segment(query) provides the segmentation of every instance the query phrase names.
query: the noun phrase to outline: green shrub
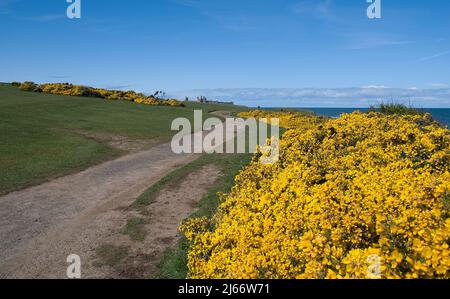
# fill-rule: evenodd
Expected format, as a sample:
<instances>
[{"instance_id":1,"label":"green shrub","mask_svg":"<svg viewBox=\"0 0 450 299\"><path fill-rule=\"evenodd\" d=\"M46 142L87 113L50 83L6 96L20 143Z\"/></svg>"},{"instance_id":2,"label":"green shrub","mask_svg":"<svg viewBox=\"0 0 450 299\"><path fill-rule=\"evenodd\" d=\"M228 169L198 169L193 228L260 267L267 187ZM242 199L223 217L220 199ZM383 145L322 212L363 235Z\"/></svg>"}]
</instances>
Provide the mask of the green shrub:
<instances>
[{"instance_id":1,"label":"green shrub","mask_svg":"<svg viewBox=\"0 0 450 299\"><path fill-rule=\"evenodd\" d=\"M378 105L380 106L373 106L368 110L379 112L383 114L390 115L420 115L424 113L415 108L409 106L409 107L403 104L395 103L382 103Z\"/></svg>"},{"instance_id":2,"label":"green shrub","mask_svg":"<svg viewBox=\"0 0 450 299\"><path fill-rule=\"evenodd\" d=\"M42 90L39 85L34 83L35 82L27 81L20 85L20 89L25 91L34 92L42 92Z\"/></svg>"},{"instance_id":3,"label":"green shrub","mask_svg":"<svg viewBox=\"0 0 450 299\"><path fill-rule=\"evenodd\" d=\"M39 85L32 82L25 82L20 84L20 88L25 91L42 92L52 94L72 96L89 97L101 98L111 100L124 100L134 102L140 104L162 106L168 106L182 107L186 106L177 100L173 99L165 101L157 99L153 96L146 96L145 94L132 91L109 90L65 83L51 83Z\"/></svg>"}]
</instances>

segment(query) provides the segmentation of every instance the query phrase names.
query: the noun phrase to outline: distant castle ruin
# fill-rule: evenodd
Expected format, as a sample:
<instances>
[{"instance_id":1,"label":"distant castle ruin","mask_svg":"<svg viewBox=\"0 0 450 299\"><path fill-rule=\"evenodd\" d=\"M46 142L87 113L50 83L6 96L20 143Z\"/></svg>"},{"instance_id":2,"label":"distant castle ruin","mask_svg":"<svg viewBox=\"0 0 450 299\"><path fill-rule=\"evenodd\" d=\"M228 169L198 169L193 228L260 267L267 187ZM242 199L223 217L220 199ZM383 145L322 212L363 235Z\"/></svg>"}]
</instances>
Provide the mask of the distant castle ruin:
<instances>
[{"instance_id":1,"label":"distant castle ruin","mask_svg":"<svg viewBox=\"0 0 450 299\"><path fill-rule=\"evenodd\" d=\"M201 96L197 97L197 102L202 103L208 103L223 104L234 105L234 102L228 102L216 100L209 100L204 96Z\"/></svg>"}]
</instances>

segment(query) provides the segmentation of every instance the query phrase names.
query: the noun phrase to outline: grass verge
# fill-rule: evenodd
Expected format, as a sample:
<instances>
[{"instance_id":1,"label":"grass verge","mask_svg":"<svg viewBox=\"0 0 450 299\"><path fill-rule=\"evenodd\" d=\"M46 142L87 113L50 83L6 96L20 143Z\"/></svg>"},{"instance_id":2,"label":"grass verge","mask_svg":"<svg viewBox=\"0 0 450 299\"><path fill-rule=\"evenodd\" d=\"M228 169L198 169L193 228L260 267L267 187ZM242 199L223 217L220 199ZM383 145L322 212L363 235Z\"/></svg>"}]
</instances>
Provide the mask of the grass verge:
<instances>
[{"instance_id":1,"label":"grass verge","mask_svg":"<svg viewBox=\"0 0 450 299\"><path fill-rule=\"evenodd\" d=\"M251 161L252 154L215 154L201 156L196 160L180 168L169 174L151 187L138 198L134 204L133 207L145 214L145 207L153 202L156 198L160 190L180 180L192 172L204 166L212 164L218 166L221 170L222 174L216 182L208 191L199 202L197 211L191 217L203 216L210 217L214 214L219 204L219 198L218 193L222 193L229 192L234 184L234 180L239 171ZM183 236L177 246L166 251L158 267L158 271L153 278L184 279L187 275L187 259L188 245Z\"/></svg>"}]
</instances>

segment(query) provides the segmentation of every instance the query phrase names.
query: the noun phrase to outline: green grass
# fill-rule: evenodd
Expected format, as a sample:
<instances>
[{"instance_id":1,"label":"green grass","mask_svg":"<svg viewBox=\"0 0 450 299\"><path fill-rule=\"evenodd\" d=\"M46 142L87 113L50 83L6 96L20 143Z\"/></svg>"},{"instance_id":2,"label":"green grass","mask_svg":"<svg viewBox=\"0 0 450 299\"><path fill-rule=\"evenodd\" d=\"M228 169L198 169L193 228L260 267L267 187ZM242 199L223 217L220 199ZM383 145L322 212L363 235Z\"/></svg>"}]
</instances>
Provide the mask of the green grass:
<instances>
[{"instance_id":1,"label":"green grass","mask_svg":"<svg viewBox=\"0 0 450 299\"><path fill-rule=\"evenodd\" d=\"M298 113L304 115L314 115L316 114L312 111L308 110L305 108L299 108L287 107L285 108L265 108L264 111L281 112L293 112Z\"/></svg>"},{"instance_id":2,"label":"green grass","mask_svg":"<svg viewBox=\"0 0 450 299\"><path fill-rule=\"evenodd\" d=\"M174 133L170 128L172 120L178 117L185 117L193 121L193 109L202 109L205 113L204 118L213 116L207 112L218 110L226 110L235 112L244 111L245 107L229 105L213 104L185 103L187 107L165 107L141 105L124 101L109 101L101 99L53 95L23 91L8 84L0 84L0 194L4 194L24 187L41 183L49 179L75 172L84 169L89 166L112 158L125 153L110 147L106 144L80 135L80 131L121 135L133 139L139 139L150 140L162 143L170 140Z\"/></svg>"},{"instance_id":3,"label":"green grass","mask_svg":"<svg viewBox=\"0 0 450 299\"><path fill-rule=\"evenodd\" d=\"M230 191L235 182L235 177L241 169L247 165L251 160L252 154L213 154L211 155L204 155L195 161L179 169L162 179L158 186L153 186L137 200L136 205L137 206L150 204L162 188L168 185L202 166L213 164L217 165L222 170L222 174L214 185L208 191L198 204L198 209L191 217L199 217L203 216L210 217L215 213L220 202L218 193L226 193ZM171 248L166 251L163 258L160 263L158 272L154 278L169 279L184 279L187 275L187 254L189 247L186 240L183 236L179 243L175 248Z\"/></svg>"},{"instance_id":4,"label":"green grass","mask_svg":"<svg viewBox=\"0 0 450 299\"><path fill-rule=\"evenodd\" d=\"M146 220L142 218L137 217L135 218L131 218L127 220L127 224L125 226L122 231L122 233L129 236L131 240L140 242L144 241L147 234L146 229L145 231L144 227L146 223Z\"/></svg>"},{"instance_id":5,"label":"green grass","mask_svg":"<svg viewBox=\"0 0 450 299\"><path fill-rule=\"evenodd\" d=\"M233 115L236 115L237 113L250 110L250 108L243 106L235 105L210 103L206 104L195 102L183 102L186 106L186 108L195 109L201 109L205 112L224 111L229 111L233 113Z\"/></svg>"},{"instance_id":6,"label":"green grass","mask_svg":"<svg viewBox=\"0 0 450 299\"><path fill-rule=\"evenodd\" d=\"M382 103L378 105L379 106L369 108L369 111L374 111L389 115L418 115L423 113L419 110L415 108L407 106L403 104L395 103Z\"/></svg>"}]
</instances>

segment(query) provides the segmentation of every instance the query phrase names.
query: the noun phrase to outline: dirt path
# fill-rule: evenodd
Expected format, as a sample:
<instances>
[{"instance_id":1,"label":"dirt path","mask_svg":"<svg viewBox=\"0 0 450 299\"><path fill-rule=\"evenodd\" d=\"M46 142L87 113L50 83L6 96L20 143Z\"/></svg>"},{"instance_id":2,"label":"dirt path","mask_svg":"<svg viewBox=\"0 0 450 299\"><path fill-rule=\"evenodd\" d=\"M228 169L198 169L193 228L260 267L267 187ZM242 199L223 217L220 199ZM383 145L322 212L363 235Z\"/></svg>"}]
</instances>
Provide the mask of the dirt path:
<instances>
[{"instance_id":1,"label":"dirt path","mask_svg":"<svg viewBox=\"0 0 450 299\"><path fill-rule=\"evenodd\" d=\"M76 174L63 177L41 185L14 192L0 198L0 278L66 278L67 257L74 253L81 257L83 278L126 277L141 277L152 272L164 249L176 243L178 224L195 210L194 205L207 190L205 186L214 181L219 175L217 169L207 168L198 170L180 183L180 189L163 191L160 197L148 209L148 213L155 216L146 224L150 237L141 244L130 243L129 237L118 233L132 213L127 209L146 189L177 168L195 160L200 156L191 154L173 154L169 143L153 147L149 150L132 154L95 166ZM115 253L107 265L93 266L98 248L109 242L113 247L106 251ZM122 269L115 267L116 262L130 253L138 255L131 259L135 264ZM137 269L138 265L147 269ZM201 132L194 135L207 133Z\"/></svg>"},{"instance_id":2,"label":"dirt path","mask_svg":"<svg viewBox=\"0 0 450 299\"><path fill-rule=\"evenodd\" d=\"M103 244L88 258L93 262L84 267L82 275L86 278L132 278L143 279L152 277L158 269L157 267L166 249L175 247L180 237L178 229L182 221L191 215L197 208L198 202L215 182L221 173L216 165L207 165L189 174L178 181L171 183L162 189L152 203L142 211L138 212L133 209L127 210L122 213L116 212L117 225L116 231L123 229L127 219L140 220L139 231L145 232L145 237L141 240L132 240L129 235L113 233L102 240Z\"/></svg>"},{"instance_id":3,"label":"dirt path","mask_svg":"<svg viewBox=\"0 0 450 299\"><path fill-rule=\"evenodd\" d=\"M0 278L65 278L66 260L67 256L73 253L82 256L94 248L97 239L101 239L109 230L114 223L111 213L118 208L128 206L151 185L175 169L196 159L197 156L189 154L178 155L171 153L170 144L163 144L143 152L127 156L95 166L76 174L60 178L42 185L11 193L0 198Z\"/></svg>"}]
</instances>

